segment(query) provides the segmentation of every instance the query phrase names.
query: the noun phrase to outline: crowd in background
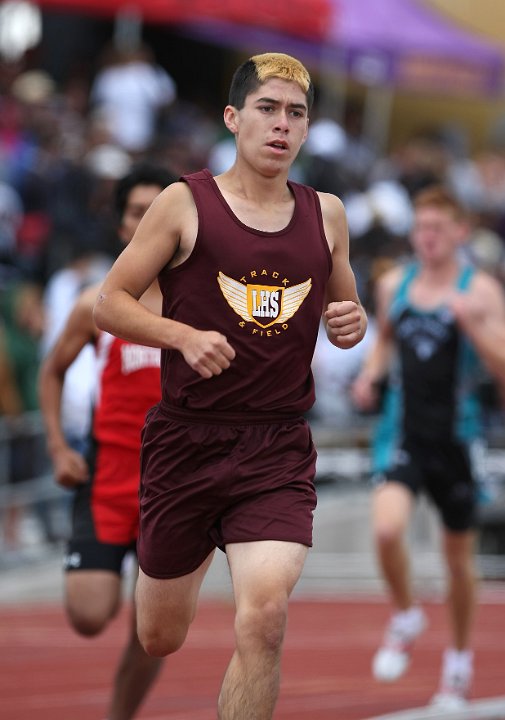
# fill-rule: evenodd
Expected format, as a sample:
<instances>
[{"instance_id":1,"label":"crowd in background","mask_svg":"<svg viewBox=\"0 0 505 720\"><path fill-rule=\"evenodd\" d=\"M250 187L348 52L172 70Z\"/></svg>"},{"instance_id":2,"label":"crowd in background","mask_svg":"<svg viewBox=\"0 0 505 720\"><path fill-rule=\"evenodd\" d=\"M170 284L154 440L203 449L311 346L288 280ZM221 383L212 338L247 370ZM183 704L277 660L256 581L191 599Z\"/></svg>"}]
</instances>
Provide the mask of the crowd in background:
<instances>
[{"instance_id":1,"label":"crowd in background","mask_svg":"<svg viewBox=\"0 0 505 720\"><path fill-rule=\"evenodd\" d=\"M99 70L92 78L69 78L62 88L42 69L0 65L0 414L12 429L27 414L38 410L36 384L40 360L58 333L79 290L103 276L119 251L112 198L115 183L138 160L151 160L166 167L174 176L208 167L215 175L232 165L235 141L225 135L221 106L200 105L181 96L171 73L159 66L147 46L128 53L110 47ZM427 185L439 182L449 187L468 209L471 225L465 253L467 258L505 280L505 134L497 127L486 148L472 155L461 126L428 128L385 156L377 154L361 134L361 108L349 101L340 120L314 112L309 137L293 169L292 179L338 195L344 201L349 223L351 260L357 279L359 293L370 314L369 340L373 337L373 286L375 278L389 265L408 257L413 194ZM314 410L313 419L334 423L354 413L345 388L357 371L369 339L353 351L340 352L325 343L323 332L314 357L314 372L320 398ZM93 352L80 358L65 401L67 431L78 439L87 432L92 402ZM37 453L11 453L8 482L27 479L40 472ZM4 542L15 544L15 531L4 521Z\"/></svg>"}]
</instances>

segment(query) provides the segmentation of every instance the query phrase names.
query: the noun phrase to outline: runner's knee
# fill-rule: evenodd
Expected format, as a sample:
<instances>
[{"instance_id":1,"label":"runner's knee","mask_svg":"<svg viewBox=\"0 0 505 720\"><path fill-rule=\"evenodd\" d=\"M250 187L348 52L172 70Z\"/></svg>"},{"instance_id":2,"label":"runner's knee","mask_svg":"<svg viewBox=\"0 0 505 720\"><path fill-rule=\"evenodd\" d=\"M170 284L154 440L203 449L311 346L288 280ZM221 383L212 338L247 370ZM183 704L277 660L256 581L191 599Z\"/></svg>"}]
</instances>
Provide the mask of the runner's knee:
<instances>
[{"instance_id":1,"label":"runner's knee","mask_svg":"<svg viewBox=\"0 0 505 720\"><path fill-rule=\"evenodd\" d=\"M374 536L376 545L380 551L386 551L394 549L400 545L403 539L403 528L398 524L377 524L374 530Z\"/></svg>"},{"instance_id":2,"label":"runner's knee","mask_svg":"<svg viewBox=\"0 0 505 720\"><path fill-rule=\"evenodd\" d=\"M149 656L161 658L174 653L182 647L187 635L189 624L177 624L168 619L164 621L168 626L151 623L138 621L138 634L140 642L145 651Z\"/></svg>"},{"instance_id":3,"label":"runner's knee","mask_svg":"<svg viewBox=\"0 0 505 720\"><path fill-rule=\"evenodd\" d=\"M287 616L287 604L283 602L274 600L267 600L256 606L245 609L238 612L235 621L235 629L238 647L243 650L250 649L278 652L283 642Z\"/></svg>"},{"instance_id":4,"label":"runner's knee","mask_svg":"<svg viewBox=\"0 0 505 720\"><path fill-rule=\"evenodd\" d=\"M104 630L108 623L115 613L108 613L98 612L91 608L76 608L75 606L67 604L66 610L69 621L76 632L83 636L92 637L98 635Z\"/></svg>"},{"instance_id":5,"label":"runner's knee","mask_svg":"<svg viewBox=\"0 0 505 720\"><path fill-rule=\"evenodd\" d=\"M97 635L103 631L111 620L115 617L121 605L121 596L120 592L121 586L119 576L113 573L91 571L84 571L70 572L66 574L65 585L65 606L68 619L72 626L79 634L91 637Z\"/></svg>"},{"instance_id":6,"label":"runner's knee","mask_svg":"<svg viewBox=\"0 0 505 720\"><path fill-rule=\"evenodd\" d=\"M446 558L447 568L450 575L453 579L458 580L466 579L473 576L475 572L473 559L471 556L463 555L458 555L456 556L450 556Z\"/></svg>"}]
</instances>

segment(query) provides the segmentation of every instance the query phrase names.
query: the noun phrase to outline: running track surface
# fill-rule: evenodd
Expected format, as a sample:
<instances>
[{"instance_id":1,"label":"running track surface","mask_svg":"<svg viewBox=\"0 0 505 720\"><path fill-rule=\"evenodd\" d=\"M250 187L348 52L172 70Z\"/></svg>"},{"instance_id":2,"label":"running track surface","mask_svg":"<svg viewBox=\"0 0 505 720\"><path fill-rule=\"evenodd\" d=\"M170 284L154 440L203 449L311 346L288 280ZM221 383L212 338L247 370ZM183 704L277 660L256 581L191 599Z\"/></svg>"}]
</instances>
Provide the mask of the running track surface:
<instances>
[{"instance_id":1,"label":"running track surface","mask_svg":"<svg viewBox=\"0 0 505 720\"><path fill-rule=\"evenodd\" d=\"M370 660L389 614L389 608L381 598L359 598L292 599L284 651L281 692L274 720L358 720L426 704L437 685L441 655L446 639L445 608L439 603L425 603L430 623L428 630L418 641L410 670L405 677L393 685L379 685L370 676ZM0 720L102 720L105 716L113 669L125 638L129 607L125 608L102 636L94 639L79 638L68 628L60 604L0 608ZM138 715L138 720L216 720L215 704L221 680L233 647L233 609L229 601L201 600L197 617L183 649L166 661L160 677ZM482 599L477 615L475 636L476 670L473 699L495 697L505 692L505 587Z\"/></svg>"}]
</instances>

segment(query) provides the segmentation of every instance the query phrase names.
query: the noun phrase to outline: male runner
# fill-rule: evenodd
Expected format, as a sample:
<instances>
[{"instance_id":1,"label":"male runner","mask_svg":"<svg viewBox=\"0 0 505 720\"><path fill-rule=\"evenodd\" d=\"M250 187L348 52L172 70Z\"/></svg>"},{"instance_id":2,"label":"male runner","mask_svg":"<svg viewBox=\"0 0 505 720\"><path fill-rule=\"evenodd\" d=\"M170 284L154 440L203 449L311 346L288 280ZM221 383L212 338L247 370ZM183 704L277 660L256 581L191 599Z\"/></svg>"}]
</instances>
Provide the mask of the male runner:
<instances>
[{"instance_id":1,"label":"male runner","mask_svg":"<svg viewBox=\"0 0 505 720\"><path fill-rule=\"evenodd\" d=\"M349 262L347 225L342 203L334 196L288 181L289 170L306 138L313 88L308 72L298 60L282 54L268 53L250 58L235 71L223 122L236 139L237 157L231 169L215 177L206 170L186 176L162 193L146 214L132 242L115 263L103 285L95 309L95 321L103 329L136 342L162 348L162 401L149 415L143 434L139 574L137 593L139 638L149 654L160 656L176 651L183 643L195 613L199 590L216 545L227 552L236 604L236 648L224 679L218 702L219 720L270 720L279 690L280 660L289 596L299 577L312 539L312 514L317 500L313 484L316 455L304 415L314 402L311 362L322 313L332 342L339 347L350 348L362 339L367 325ZM158 276L164 298L163 317L156 316L137 301Z\"/></svg>"},{"instance_id":2,"label":"male runner","mask_svg":"<svg viewBox=\"0 0 505 720\"><path fill-rule=\"evenodd\" d=\"M119 339L99 330L93 320L92 311L99 287L85 289L78 299L60 336L42 364L39 385L40 399L56 481L62 486L75 489L72 530L65 561L65 604L70 623L79 634L91 636L101 633L117 613L121 603L121 576L124 558L129 551L134 552L138 533L138 494L140 471L140 434L148 409L157 403L160 397L160 351ZM87 342L96 345L99 369L98 393L92 427L92 451L86 459L68 445L61 423L61 400L65 373ZM134 716L160 669L160 661L147 655L138 641L135 616L133 617L127 644L117 669L107 720L128 720ZM116 204L119 217L119 235L125 245L129 243L141 219L155 198L173 179L164 168L140 164L119 182L116 189ZM141 302L154 313L161 313L161 294L156 280L142 294Z\"/></svg>"},{"instance_id":3,"label":"male runner","mask_svg":"<svg viewBox=\"0 0 505 720\"><path fill-rule=\"evenodd\" d=\"M414 200L414 222L411 239L416 261L405 267L396 267L380 278L377 287L377 338L352 389L355 401L363 409L371 409L377 401L377 388L390 370L390 383L374 444L375 489L373 499L373 529L379 563L395 608L382 645L373 659L373 675L380 681L391 682L402 676L408 667L412 645L426 626L425 614L413 599L405 537L415 498L423 490L438 510L443 526L443 551L447 572L450 645L444 653L439 691L433 698L434 705L453 710L463 706L471 688L473 654L471 648L471 633L476 597L474 557L476 487L471 447L482 437L481 410L478 399L479 357L465 333L466 328L452 308L464 302L486 306L490 320L504 325L505 305L502 289L492 277L462 262L460 251L468 232L465 214L455 198L442 187L435 186L421 191Z\"/></svg>"}]
</instances>

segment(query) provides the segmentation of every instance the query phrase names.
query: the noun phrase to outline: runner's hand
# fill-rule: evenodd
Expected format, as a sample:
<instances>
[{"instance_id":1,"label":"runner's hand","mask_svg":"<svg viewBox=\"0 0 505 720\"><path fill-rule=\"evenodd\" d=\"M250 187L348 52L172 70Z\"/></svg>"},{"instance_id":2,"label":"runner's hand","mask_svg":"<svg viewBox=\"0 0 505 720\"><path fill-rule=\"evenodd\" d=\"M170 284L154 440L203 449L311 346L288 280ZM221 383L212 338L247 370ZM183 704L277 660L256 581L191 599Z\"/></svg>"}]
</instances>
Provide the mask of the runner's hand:
<instances>
[{"instance_id":1,"label":"runner's hand","mask_svg":"<svg viewBox=\"0 0 505 720\"><path fill-rule=\"evenodd\" d=\"M327 332L328 337L331 343L337 347L344 349L352 347L362 338L362 316L358 304L353 301L330 302L324 315L326 320Z\"/></svg>"},{"instance_id":2,"label":"runner's hand","mask_svg":"<svg viewBox=\"0 0 505 720\"><path fill-rule=\"evenodd\" d=\"M349 393L352 401L357 408L364 412L368 412L376 410L379 404L379 396L378 383L376 382L365 373L360 373L351 385Z\"/></svg>"},{"instance_id":3,"label":"runner's hand","mask_svg":"<svg viewBox=\"0 0 505 720\"><path fill-rule=\"evenodd\" d=\"M79 453L68 446L63 446L52 453L55 480L60 486L72 489L79 485L86 483L89 478L89 468L83 456Z\"/></svg>"},{"instance_id":4,"label":"runner's hand","mask_svg":"<svg viewBox=\"0 0 505 720\"><path fill-rule=\"evenodd\" d=\"M180 349L187 364L202 377L208 379L215 375L218 375L230 367L231 362L235 357L235 351L228 342L225 336L215 331L200 331L193 329L188 329Z\"/></svg>"},{"instance_id":5,"label":"runner's hand","mask_svg":"<svg viewBox=\"0 0 505 720\"><path fill-rule=\"evenodd\" d=\"M454 292L449 299L448 304L457 322L463 330L470 329L474 326L482 323L486 321L488 308L484 300L475 295L467 293Z\"/></svg>"}]
</instances>

